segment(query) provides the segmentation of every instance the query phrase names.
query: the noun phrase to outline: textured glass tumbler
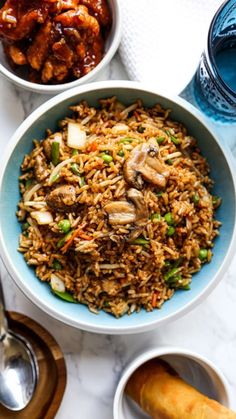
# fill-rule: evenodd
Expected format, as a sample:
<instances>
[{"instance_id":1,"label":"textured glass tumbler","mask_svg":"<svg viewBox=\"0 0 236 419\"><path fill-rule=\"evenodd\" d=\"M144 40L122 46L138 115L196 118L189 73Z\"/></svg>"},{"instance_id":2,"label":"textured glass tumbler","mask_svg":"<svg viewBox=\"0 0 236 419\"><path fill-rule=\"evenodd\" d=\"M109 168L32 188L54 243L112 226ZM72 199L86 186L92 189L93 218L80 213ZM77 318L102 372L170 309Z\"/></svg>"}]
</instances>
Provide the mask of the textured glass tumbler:
<instances>
[{"instance_id":1,"label":"textured glass tumbler","mask_svg":"<svg viewBox=\"0 0 236 419\"><path fill-rule=\"evenodd\" d=\"M236 122L236 0L227 0L220 8L215 15L211 23L209 31L206 50L203 52L197 72L194 79L194 93L196 102L203 112L217 120L224 122Z\"/></svg>"}]
</instances>

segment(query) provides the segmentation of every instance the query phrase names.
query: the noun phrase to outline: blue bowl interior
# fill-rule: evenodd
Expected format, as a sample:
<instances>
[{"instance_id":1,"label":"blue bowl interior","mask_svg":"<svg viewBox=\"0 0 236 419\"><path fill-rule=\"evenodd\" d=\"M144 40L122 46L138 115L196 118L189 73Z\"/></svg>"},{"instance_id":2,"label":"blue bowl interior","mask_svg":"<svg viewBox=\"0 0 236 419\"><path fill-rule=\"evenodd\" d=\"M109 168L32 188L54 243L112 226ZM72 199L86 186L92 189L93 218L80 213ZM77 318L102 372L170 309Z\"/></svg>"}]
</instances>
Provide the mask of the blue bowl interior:
<instances>
[{"instance_id":1,"label":"blue bowl interior","mask_svg":"<svg viewBox=\"0 0 236 419\"><path fill-rule=\"evenodd\" d=\"M24 134L12 153L3 178L2 188L0 192L0 222L1 236L5 246L7 254L20 278L20 282L30 291L32 300L37 296L46 306L51 308L57 318L57 313L67 321L76 325L76 323L88 325L95 331L96 327L111 328L115 331L136 326L140 327L172 315L195 299L210 284L220 268L231 241L235 222L235 192L232 177L226 160L220 148L214 138L209 132L191 113L175 103L151 93L136 89L122 88L107 88L74 96L60 103L42 115ZM115 95L127 105L140 97L146 106L152 106L159 101L164 107L173 109L171 116L174 120L179 120L188 128L189 134L197 138L200 149L209 162L211 169L211 175L215 182L214 193L222 197L222 204L217 213L217 219L221 221L220 237L215 240L213 262L205 265L201 271L194 275L190 291L177 291L172 299L164 304L162 309L148 313L143 310L139 314L126 315L118 320L106 313L102 312L98 315L94 315L83 305L64 302L57 298L52 294L48 285L39 281L36 277L33 270L27 266L21 254L17 251L18 239L21 229L15 214L20 196L18 186L19 168L25 154L29 153L32 148L32 140L44 138L46 128L56 130L58 121L70 113L69 106L77 103L81 100L87 100L90 105L98 106L98 98L103 98Z\"/></svg>"}]
</instances>

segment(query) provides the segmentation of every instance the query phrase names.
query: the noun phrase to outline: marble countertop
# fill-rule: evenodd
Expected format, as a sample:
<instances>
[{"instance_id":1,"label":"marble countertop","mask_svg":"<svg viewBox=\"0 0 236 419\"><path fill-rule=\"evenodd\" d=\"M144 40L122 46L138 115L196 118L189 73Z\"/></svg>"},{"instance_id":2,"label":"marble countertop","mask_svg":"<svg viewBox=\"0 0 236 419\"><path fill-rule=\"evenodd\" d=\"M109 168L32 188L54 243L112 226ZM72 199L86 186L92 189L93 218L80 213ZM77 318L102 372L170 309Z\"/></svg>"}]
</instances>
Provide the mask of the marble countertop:
<instances>
[{"instance_id":1,"label":"marble countertop","mask_svg":"<svg viewBox=\"0 0 236 419\"><path fill-rule=\"evenodd\" d=\"M93 334L77 330L52 319L28 300L16 286L2 264L0 268L4 286L7 308L24 313L37 321L50 331L60 345L65 355L68 374L68 382L63 400L55 419L111 419L113 399L119 377L127 362L138 349L145 348L155 345L168 344L185 347L196 351L212 360L222 370L230 384L233 402L232 408L236 409L236 330L235 326L236 308L236 256L222 281L207 299L187 315L169 324L150 332L128 336L113 336ZM0 77L0 137L1 155L4 150L4 146L13 132L32 110L49 98L47 96L31 93L19 90ZM113 60L100 79L124 79L128 78L117 55ZM224 140L230 147L236 159L236 127L215 125L216 130L220 130Z\"/></svg>"}]
</instances>

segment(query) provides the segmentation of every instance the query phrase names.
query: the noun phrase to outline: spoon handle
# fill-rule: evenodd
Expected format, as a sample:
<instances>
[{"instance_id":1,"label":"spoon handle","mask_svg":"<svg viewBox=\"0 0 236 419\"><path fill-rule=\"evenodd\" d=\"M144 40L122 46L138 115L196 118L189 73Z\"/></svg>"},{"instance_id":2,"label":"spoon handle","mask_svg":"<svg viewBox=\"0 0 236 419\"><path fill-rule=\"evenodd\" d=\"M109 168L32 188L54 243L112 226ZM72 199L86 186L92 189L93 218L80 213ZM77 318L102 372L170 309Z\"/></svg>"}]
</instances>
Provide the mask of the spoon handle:
<instances>
[{"instance_id":1,"label":"spoon handle","mask_svg":"<svg viewBox=\"0 0 236 419\"><path fill-rule=\"evenodd\" d=\"M7 333L8 329L8 324L5 313L5 307L3 291L2 287L1 278L0 279L0 342L4 339Z\"/></svg>"}]
</instances>

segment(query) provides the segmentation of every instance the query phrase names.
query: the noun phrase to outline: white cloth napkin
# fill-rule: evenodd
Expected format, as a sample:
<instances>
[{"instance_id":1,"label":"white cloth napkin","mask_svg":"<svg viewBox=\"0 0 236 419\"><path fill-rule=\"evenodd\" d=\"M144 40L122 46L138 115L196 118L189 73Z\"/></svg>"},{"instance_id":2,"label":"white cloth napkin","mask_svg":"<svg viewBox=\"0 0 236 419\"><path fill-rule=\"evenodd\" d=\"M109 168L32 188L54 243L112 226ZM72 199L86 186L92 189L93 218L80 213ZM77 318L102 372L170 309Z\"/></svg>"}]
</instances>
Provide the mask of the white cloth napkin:
<instances>
[{"instance_id":1,"label":"white cloth napkin","mask_svg":"<svg viewBox=\"0 0 236 419\"><path fill-rule=\"evenodd\" d=\"M131 80L141 81L151 83L153 87L163 94L179 94L189 82L194 74L198 65L201 54L206 44L208 30L210 22L219 6L222 4L222 0L119 0L121 5L123 21L123 31L120 49L120 56Z\"/></svg>"}]
</instances>

